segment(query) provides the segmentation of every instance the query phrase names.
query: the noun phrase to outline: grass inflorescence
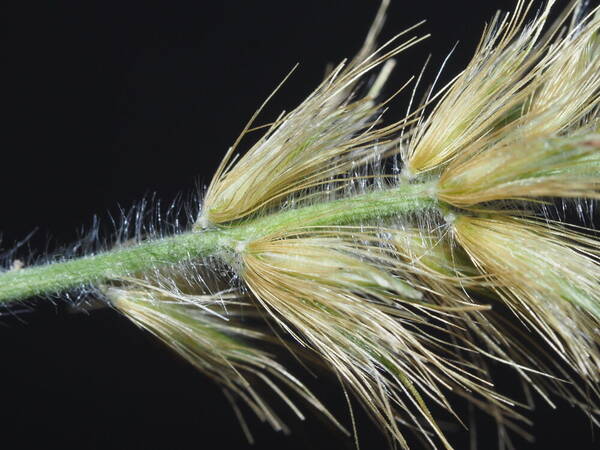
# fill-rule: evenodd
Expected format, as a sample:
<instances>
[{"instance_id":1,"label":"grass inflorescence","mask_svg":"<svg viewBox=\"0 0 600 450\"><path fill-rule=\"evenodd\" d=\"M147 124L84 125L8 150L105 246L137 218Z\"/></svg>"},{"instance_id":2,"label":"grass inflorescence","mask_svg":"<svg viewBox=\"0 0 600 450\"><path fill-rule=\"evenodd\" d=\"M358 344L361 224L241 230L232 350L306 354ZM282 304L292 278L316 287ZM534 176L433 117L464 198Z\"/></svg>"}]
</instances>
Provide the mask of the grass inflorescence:
<instances>
[{"instance_id":1,"label":"grass inflorescence","mask_svg":"<svg viewBox=\"0 0 600 450\"><path fill-rule=\"evenodd\" d=\"M292 392L345 431L319 399L263 347L282 346L308 362L317 357L366 410L392 443L408 449L407 432L414 432L431 446L453 447L433 412L443 409L461 423L452 401L458 396L492 417L508 443L507 430L526 435L523 405L498 390L491 364L504 364L529 389L551 404L556 396L571 401L598 424L600 383L600 242L592 229L550 216L557 205L583 212L580 201L594 202L600 195L600 62L600 9L585 10L583 1L575 1L553 22L548 21L554 1L536 7L532 1L518 0L513 13L497 13L487 25L470 64L448 84L428 94L399 121L385 124L383 117L393 98L380 99L382 89L402 52L426 38L413 27L377 48L376 40L383 23L388 2L384 0L358 56L333 67L321 83L297 108L276 118L253 146L243 153L239 149L242 138L253 129L256 113L227 153L205 192L193 228L177 235L144 239L79 259L7 271L0 276L0 300L9 301L58 292L85 284L96 285L98 294L142 328L151 332L278 430L287 429L275 410L257 393L256 384L272 390L298 417L305 417L286 391ZM421 75L394 90L416 89Z\"/></svg>"}]
</instances>

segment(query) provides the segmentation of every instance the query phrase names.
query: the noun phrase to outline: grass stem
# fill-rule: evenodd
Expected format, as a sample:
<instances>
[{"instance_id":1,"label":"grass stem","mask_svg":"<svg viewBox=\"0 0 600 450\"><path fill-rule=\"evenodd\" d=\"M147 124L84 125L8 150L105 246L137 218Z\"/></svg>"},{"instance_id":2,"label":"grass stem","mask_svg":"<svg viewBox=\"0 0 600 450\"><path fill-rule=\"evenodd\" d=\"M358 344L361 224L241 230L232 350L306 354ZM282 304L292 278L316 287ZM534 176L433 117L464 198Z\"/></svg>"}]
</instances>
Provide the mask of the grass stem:
<instances>
[{"instance_id":1,"label":"grass stem","mask_svg":"<svg viewBox=\"0 0 600 450\"><path fill-rule=\"evenodd\" d=\"M111 250L70 260L59 261L17 270L8 271L0 274L0 303L22 300L29 297L54 294L81 286L98 283L135 273L143 272L153 268L176 263L189 259L217 256L221 253L235 251L237 245L280 230L286 230L299 226L336 226L358 224L380 220L402 214L423 212L436 206L432 182L417 184L404 184L397 187L369 192L346 198L275 212L269 215L243 220L220 227L203 230L196 230L162 238L148 240L129 247L118 247Z\"/></svg>"}]
</instances>

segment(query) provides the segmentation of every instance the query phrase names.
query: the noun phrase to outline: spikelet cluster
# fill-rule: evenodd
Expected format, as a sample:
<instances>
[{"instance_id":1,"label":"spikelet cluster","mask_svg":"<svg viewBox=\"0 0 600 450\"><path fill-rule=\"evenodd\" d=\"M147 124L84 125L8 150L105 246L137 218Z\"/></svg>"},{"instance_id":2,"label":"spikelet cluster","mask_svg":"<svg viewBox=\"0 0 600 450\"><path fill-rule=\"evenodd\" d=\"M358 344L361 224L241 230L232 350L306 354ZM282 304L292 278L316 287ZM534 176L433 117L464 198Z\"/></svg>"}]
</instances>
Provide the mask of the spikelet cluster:
<instances>
[{"instance_id":1,"label":"spikelet cluster","mask_svg":"<svg viewBox=\"0 0 600 450\"><path fill-rule=\"evenodd\" d=\"M582 216L600 195L600 13L575 0L552 24L548 19L555 1L536 6L532 1L518 0L512 14L498 13L485 28L473 58L464 71L437 92L429 92L419 107L399 122L384 125L381 115L389 100L377 100L397 55L423 38L410 37L398 45L395 38L379 48L374 47L389 2L384 1L364 45L353 60L339 64L300 106L277 118L246 153L237 153L241 138L251 129L254 116L226 155L209 186L195 227L198 233L227 228L255 219L330 201L334 198L358 196L424 182L435 207L403 216L373 217L353 224L316 226L302 215L279 230L256 230L254 238L223 243L223 255L216 255L242 283L214 297L184 294L178 283L143 279L117 280L105 291L114 305L249 404L278 429L281 422L260 399L243 373L250 373L287 399L269 379L275 378L327 415L326 410L304 386L257 346L262 342L296 345L319 357L395 444L408 449L406 431L414 431L432 446L453 447L431 411L434 407L454 416L453 397L462 397L495 419L505 440L509 431L522 432L524 405L506 397L494 384L493 364L511 367L526 389L534 391L551 405L555 395L569 400L597 421L600 378L600 244L594 231L550 216L559 206ZM254 313L278 330L271 339L238 321L240 298L252 304ZM160 278L177 280L176 269Z\"/></svg>"}]
</instances>

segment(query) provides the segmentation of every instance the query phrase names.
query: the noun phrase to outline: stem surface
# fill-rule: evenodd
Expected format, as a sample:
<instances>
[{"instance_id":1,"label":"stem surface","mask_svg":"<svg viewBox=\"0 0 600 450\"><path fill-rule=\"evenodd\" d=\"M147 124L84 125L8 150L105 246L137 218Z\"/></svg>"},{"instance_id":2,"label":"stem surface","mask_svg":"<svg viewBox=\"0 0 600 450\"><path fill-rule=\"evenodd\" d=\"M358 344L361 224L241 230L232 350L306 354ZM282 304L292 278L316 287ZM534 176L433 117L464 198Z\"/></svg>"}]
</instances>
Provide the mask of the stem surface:
<instances>
[{"instance_id":1,"label":"stem surface","mask_svg":"<svg viewBox=\"0 0 600 450\"><path fill-rule=\"evenodd\" d=\"M277 212L269 215L229 224L225 226L206 230L193 231L163 238L145 241L130 247L119 247L112 250L75 259L55 262L7 272L0 274L0 303L25 299L29 297L54 294L87 284L93 284L145 271L157 267L181 262L189 259L213 256L224 250L229 252L234 251L238 243L260 238L270 233L308 226L337 226L359 224L409 213L421 212L434 208L436 204L432 183L405 184L398 187L370 192L350 197Z\"/></svg>"}]
</instances>

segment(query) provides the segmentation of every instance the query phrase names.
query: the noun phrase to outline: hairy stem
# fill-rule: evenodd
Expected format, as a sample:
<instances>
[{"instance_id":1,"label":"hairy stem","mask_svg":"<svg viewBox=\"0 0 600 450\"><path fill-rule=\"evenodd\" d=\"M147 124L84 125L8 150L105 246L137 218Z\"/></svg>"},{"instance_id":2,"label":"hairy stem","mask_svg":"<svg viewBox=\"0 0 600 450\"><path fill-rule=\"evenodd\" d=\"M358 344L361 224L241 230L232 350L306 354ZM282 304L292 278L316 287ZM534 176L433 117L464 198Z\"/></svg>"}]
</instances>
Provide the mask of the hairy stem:
<instances>
[{"instance_id":1,"label":"hairy stem","mask_svg":"<svg viewBox=\"0 0 600 450\"><path fill-rule=\"evenodd\" d=\"M219 253L235 251L238 244L258 238L274 232L292 229L299 226L334 226L358 224L408 213L423 212L436 206L431 183L402 185L398 187L370 192L347 198L276 212L269 215L230 224L222 227L188 232L164 238L145 241L130 247L119 247L112 250L71 260L55 262L0 274L0 304L34 296L54 294L87 284L97 283L162 266L181 262L190 259L219 255Z\"/></svg>"}]
</instances>

